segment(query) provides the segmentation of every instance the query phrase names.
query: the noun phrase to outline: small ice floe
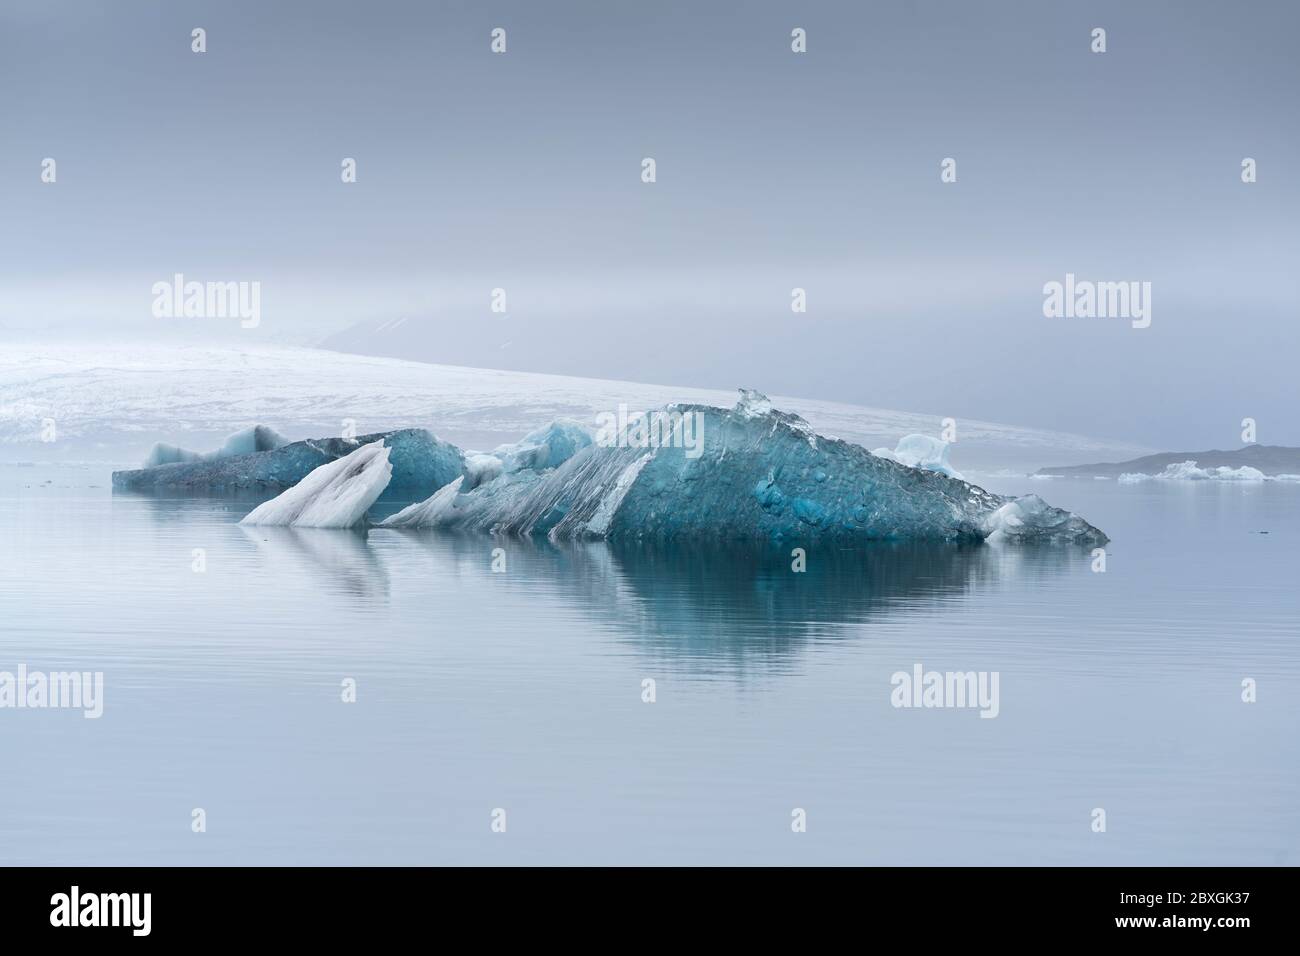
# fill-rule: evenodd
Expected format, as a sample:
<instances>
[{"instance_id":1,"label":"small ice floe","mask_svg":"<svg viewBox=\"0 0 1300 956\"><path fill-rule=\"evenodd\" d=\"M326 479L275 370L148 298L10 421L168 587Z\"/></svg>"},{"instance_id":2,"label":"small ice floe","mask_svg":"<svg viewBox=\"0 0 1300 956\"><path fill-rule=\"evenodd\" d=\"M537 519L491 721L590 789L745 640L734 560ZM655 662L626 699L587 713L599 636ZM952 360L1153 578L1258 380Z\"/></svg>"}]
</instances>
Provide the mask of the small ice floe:
<instances>
[{"instance_id":1,"label":"small ice floe","mask_svg":"<svg viewBox=\"0 0 1300 956\"><path fill-rule=\"evenodd\" d=\"M1216 481L1261 482L1271 479L1261 471L1248 465L1235 468L1227 466L1205 469L1198 467L1196 461L1188 460L1182 462L1170 464L1157 474L1152 475L1141 473L1124 473L1119 476L1118 482L1129 484L1155 480L1160 481L1197 481L1204 480ZM1286 480L1291 476L1278 476L1276 480Z\"/></svg>"}]
</instances>

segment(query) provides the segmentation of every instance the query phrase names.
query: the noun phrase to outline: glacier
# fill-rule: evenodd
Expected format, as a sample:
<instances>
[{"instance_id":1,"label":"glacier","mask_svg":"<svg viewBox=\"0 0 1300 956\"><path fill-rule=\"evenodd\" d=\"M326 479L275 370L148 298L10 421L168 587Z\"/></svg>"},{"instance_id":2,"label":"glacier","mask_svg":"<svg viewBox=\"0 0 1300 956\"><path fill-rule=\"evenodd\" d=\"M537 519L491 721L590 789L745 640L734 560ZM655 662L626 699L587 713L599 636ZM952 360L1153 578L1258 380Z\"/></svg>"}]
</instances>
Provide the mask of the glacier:
<instances>
[{"instance_id":1,"label":"glacier","mask_svg":"<svg viewBox=\"0 0 1300 956\"><path fill-rule=\"evenodd\" d=\"M388 485L393 473L389 447L380 439L363 445L350 453L315 469L296 485L275 498L262 504L242 519L241 524L285 526L301 528L351 528L362 521L366 512L376 501Z\"/></svg>"},{"instance_id":2,"label":"glacier","mask_svg":"<svg viewBox=\"0 0 1300 956\"><path fill-rule=\"evenodd\" d=\"M583 539L841 541L894 540L998 541L1101 544L1107 536L1075 514L1052 507L1035 496L1011 500L946 474L893 462L846 441L820 436L799 416L776 409L759 393L742 390L742 400L732 409L690 404L667 405L661 414L701 416L704 452L693 456L670 444L647 445L629 440L627 430L608 441L583 446L556 467L476 472L476 481L463 474L424 501L408 506L379 525L393 529L432 528L563 539Z\"/></svg>"},{"instance_id":3,"label":"glacier","mask_svg":"<svg viewBox=\"0 0 1300 956\"><path fill-rule=\"evenodd\" d=\"M113 472L112 481L114 490L147 493L228 495L279 493L298 485L317 468L351 454L361 446L381 440L388 449L393 474L384 491L386 498L418 501L465 473L465 460L460 448L437 439L425 429L409 428L367 435L356 439L337 437L288 443L274 449L192 461L178 461L135 470Z\"/></svg>"},{"instance_id":4,"label":"glacier","mask_svg":"<svg viewBox=\"0 0 1300 956\"><path fill-rule=\"evenodd\" d=\"M418 425L463 448L488 448L517 438L561 416L587 422L624 404L633 409L654 409L673 401L728 407L735 391L428 364L241 340L240 346L171 343L154 339L87 343L9 337L0 353L0 461L76 459L122 468L143 459L155 441L175 441L174 431L182 421L196 451L219 447L227 435L254 422L266 422L291 439L338 434L339 422L363 412L368 434ZM1147 447L979 420L950 408L961 422L960 466L964 470L1032 472L1045 462L1127 461L1152 452ZM798 411L820 434L836 436L871 449L912 433L939 434L932 415L773 394L776 407ZM42 421L58 408L58 442L41 441Z\"/></svg>"}]
</instances>

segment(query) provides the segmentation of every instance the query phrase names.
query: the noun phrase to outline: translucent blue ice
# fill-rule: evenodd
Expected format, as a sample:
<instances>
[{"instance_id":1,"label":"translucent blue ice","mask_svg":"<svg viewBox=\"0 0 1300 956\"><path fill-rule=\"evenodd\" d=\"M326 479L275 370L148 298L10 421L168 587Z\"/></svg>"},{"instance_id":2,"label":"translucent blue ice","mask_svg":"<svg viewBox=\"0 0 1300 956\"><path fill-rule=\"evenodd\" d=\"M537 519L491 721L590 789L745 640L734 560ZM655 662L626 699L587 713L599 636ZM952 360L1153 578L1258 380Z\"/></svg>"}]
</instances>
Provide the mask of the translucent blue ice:
<instances>
[{"instance_id":1,"label":"translucent blue ice","mask_svg":"<svg viewBox=\"0 0 1300 956\"><path fill-rule=\"evenodd\" d=\"M464 473L464 456L458 447L438 440L425 429L404 429L348 439L342 438L317 439L290 443L276 449L228 457L179 462L112 474L114 490L174 494L253 494L278 493L296 485L317 468L356 451L360 446L382 440L388 449L393 474L383 495L388 498L418 499L426 497Z\"/></svg>"},{"instance_id":2,"label":"translucent blue ice","mask_svg":"<svg viewBox=\"0 0 1300 956\"><path fill-rule=\"evenodd\" d=\"M286 440L273 429L265 425L256 425L231 435L219 450L205 454L194 452L177 446L164 443L156 443L141 467L148 468L166 464L203 461L273 450L287 444Z\"/></svg>"},{"instance_id":3,"label":"translucent blue ice","mask_svg":"<svg viewBox=\"0 0 1300 956\"><path fill-rule=\"evenodd\" d=\"M650 428L657 441L645 443L646 430L583 448L554 470L504 473L475 487L461 479L385 521L382 526L469 530L553 538L779 540L982 540L996 530L1000 540L1103 543L1106 535L1077 516L1033 499L1021 507L1003 510L1012 501L956 478L876 457L860 446L816 435L800 417L773 409L764 397L748 391L733 410L693 405L672 405L657 413L663 420L681 422L690 416L696 429ZM699 441L676 442L685 432Z\"/></svg>"},{"instance_id":4,"label":"translucent blue ice","mask_svg":"<svg viewBox=\"0 0 1300 956\"><path fill-rule=\"evenodd\" d=\"M557 467L574 456L577 452L593 443L591 432L579 422L569 419L560 419L530 433L518 442L499 446L491 454L503 461L505 473L526 469L531 470L541 470Z\"/></svg>"}]
</instances>

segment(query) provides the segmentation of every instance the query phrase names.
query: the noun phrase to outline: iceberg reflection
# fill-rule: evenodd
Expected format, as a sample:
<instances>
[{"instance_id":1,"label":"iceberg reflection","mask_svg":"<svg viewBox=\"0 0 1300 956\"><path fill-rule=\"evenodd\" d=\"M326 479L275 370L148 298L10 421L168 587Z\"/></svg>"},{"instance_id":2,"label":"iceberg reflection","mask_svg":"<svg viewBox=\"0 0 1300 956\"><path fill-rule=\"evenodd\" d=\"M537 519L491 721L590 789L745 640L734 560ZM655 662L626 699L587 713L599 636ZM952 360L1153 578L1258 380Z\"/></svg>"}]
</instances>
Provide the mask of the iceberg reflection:
<instances>
[{"instance_id":1,"label":"iceberg reflection","mask_svg":"<svg viewBox=\"0 0 1300 956\"><path fill-rule=\"evenodd\" d=\"M1036 547L1002 548L981 544L879 542L856 547L812 546L806 549L806 571L794 572L791 547L716 545L710 547L624 542L555 543L522 539L406 533L427 547L452 550L458 566L490 573L484 547L504 549L508 572L500 576L505 584L535 590L543 583L565 603L578 608L598 627L653 657L683 661L744 663L747 659L779 661L805 652L815 643L861 637L854 626L907 614L941 611L966 594L1059 573L1089 560L1083 549Z\"/></svg>"}]
</instances>

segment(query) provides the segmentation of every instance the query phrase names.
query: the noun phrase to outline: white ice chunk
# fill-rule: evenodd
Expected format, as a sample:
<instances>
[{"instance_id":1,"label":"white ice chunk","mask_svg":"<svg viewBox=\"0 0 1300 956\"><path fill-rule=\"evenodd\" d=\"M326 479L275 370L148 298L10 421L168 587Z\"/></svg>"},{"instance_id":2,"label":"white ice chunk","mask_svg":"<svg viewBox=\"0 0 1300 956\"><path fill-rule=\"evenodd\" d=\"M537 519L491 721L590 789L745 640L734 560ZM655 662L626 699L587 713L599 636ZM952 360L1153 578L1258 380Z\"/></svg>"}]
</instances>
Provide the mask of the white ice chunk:
<instances>
[{"instance_id":1,"label":"white ice chunk","mask_svg":"<svg viewBox=\"0 0 1300 956\"><path fill-rule=\"evenodd\" d=\"M466 481L463 475L437 491L429 499L412 504L381 522L381 527L402 528L414 528L435 526L454 510L456 498L462 494L462 487Z\"/></svg>"},{"instance_id":2,"label":"white ice chunk","mask_svg":"<svg viewBox=\"0 0 1300 956\"><path fill-rule=\"evenodd\" d=\"M1234 468L1227 466L1206 469L1200 468L1194 459L1167 465L1161 472L1155 475L1140 473L1125 473L1119 476L1119 482L1129 484L1152 480L1171 481L1195 481L1199 480L1256 482L1268 480L1268 476L1258 469L1248 466Z\"/></svg>"},{"instance_id":3,"label":"white ice chunk","mask_svg":"<svg viewBox=\"0 0 1300 956\"><path fill-rule=\"evenodd\" d=\"M754 418L764 416L770 413L773 408L771 400L764 394L755 390L746 388L739 388L741 397L734 408L738 413L747 418Z\"/></svg>"},{"instance_id":4,"label":"white ice chunk","mask_svg":"<svg viewBox=\"0 0 1300 956\"><path fill-rule=\"evenodd\" d=\"M314 469L296 485L255 509L240 524L330 528L347 528L358 524L389 483L392 473L388 449L381 440L364 445L347 455Z\"/></svg>"},{"instance_id":5,"label":"white ice chunk","mask_svg":"<svg viewBox=\"0 0 1300 956\"><path fill-rule=\"evenodd\" d=\"M465 492L491 481L502 474L505 468L505 462L494 454L467 452L465 458Z\"/></svg>"},{"instance_id":6,"label":"white ice chunk","mask_svg":"<svg viewBox=\"0 0 1300 956\"><path fill-rule=\"evenodd\" d=\"M880 448L873 450L872 454L911 467L937 472L963 481L964 477L949 464L949 452L951 444L940 439L920 434L909 434L900 439L894 450Z\"/></svg>"},{"instance_id":7,"label":"white ice chunk","mask_svg":"<svg viewBox=\"0 0 1300 956\"><path fill-rule=\"evenodd\" d=\"M986 540L992 543L1019 541L1068 542L1087 539L1081 530L1091 527L1076 514L1049 505L1037 495L1030 494L1007 502L985 517L985 526L989 533Z\"/></svg>"}]
</instances>

